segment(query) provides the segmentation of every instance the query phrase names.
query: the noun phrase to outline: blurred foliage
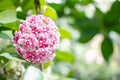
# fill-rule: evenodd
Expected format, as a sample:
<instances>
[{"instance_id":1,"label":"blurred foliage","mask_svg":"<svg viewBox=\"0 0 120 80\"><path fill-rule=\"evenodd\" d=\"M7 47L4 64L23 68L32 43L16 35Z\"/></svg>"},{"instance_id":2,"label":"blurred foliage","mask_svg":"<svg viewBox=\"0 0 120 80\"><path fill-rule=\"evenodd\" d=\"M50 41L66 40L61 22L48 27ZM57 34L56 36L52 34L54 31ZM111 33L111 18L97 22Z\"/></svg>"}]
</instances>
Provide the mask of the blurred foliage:
<instances>
[{"instance_id":1,"label":"blurred foliage","mask_svg":"<svg viewBox=\"0 0 120 80\"><path fill-rule=\"evenodd\" d=\"M69 17L73 19L74 21L75 22L71 23L72 27L80 31L80 35L81 35L79 39L79 42L82 43L86 43L90 41L95 35L99 33L103 35L104 37L104 41L102 43L101 48L103 55L103 56L106 61L110 60L108 59L112 54L114 49L113 48L113 44L112 46L113 42L110 39L109 33L112 31L114 31L118 33L119 35L120 19L119 21L120 17L120 1L115 1L108 12L107 13L103 13L99 8L94 5L94 1L92 0L73 0L75 1L71 0L65 0L67 1L63 4L59 4L51 3L50 5L55 8L55 9L58 14L58 16L63 17ZM85 13L82 10L80 13L80 11L76 9L75 5L78 4L84 6L88 5L89 4L92 3L95 7L96 8L95 11L93 18L90 19L86 17ZM64 10L66 7L70 9L70 13L68 14L66 14ZM105 37L107 36L108 38ZM59 5L59 9L58 7ZM108 48L109 46L109 50Z\"/></svg>"},{"instance_id":2,"label":"blurred foliage","mask_svg":"<svg viewBox=\"0 0 120 80\"><path fill-rule=\"evenodd\" d=\"M93 0L62 0L63 2L58 4L54 3L48 3L44 0L38 0L40 1L42 10L41 10L44 15L49 17L53 19L57 23L61 37L61 41L64 40L69 40L72 45L71 46L69 50L69 51L60 49L62 48L58 48L58 50L56 50L56 56L53 62L54 63L49 62L44 64L44 68L45 70L43 74L39 71L40 70L34 66L37 66L21 59L19 55L17 53L11 41L13 37L13 33L17 30L20 23L24 21L31 11L33 15L37 13L35 11L34 0L0 0L0 80L20 80L21 77L24 80L29 80L33 78L37 80L43 80L43 75L46 80L120 80L120 71L119 73L113 72L111 71L111 67L108 68L108 65L104 64L105 65L90 64L86 64L84 60L79 59L83 57L76 55L74 49L75 47L73 43L87 44L90 41L98 34L100 34L104 36L103 40L100 45L101 47L101 51L104 59L108 64L113 54L115 48L113 44L114 44L114 42L111 38L109 33L113 31L120 35L120 1L118 0L114 1L110 9L105 13L98 7L95 5L95 1ZM82 7L82 8L87 6L91 4L94 6L95 10L94 14L92 18L88 18L85 13L84 10L80 10L75 7L77 5ZM71 33L69 29L66 29L66 26L61 26L68 22L61 23L58 21L62 18L66 18L72 20L70 23L68 19L68 21L69 28L75 30L79 32L80 36L78 39L74 39L74 37ZM68 45L67 42L66 44L62 44L64 45ZM52 69L50 68L53 67ZM34 72L32 73L29 72Z\"/></svg>"}]
</instances>

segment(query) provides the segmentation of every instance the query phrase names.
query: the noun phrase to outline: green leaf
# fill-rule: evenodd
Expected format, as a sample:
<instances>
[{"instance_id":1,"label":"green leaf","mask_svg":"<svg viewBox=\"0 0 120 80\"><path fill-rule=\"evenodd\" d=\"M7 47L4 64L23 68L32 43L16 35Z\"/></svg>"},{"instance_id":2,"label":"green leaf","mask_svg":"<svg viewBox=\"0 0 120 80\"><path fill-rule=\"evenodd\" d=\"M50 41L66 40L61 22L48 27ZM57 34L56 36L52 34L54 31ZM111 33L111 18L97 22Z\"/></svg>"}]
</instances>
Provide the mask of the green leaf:
<instances>
[{"instance_id":1,"label":"green leaf","mask_svg":"<svg viewBox=\"0 0 120 80\"><path fill-rule=\"evenodd\" d=\"M74 24L77 29L80 30L89 30L93 29L97 31L98 31L101 25L101 22L100 24L98 16L95 15L92 19L84 18L81 20L77 19L79 20L76 20L75 24Z\"/></svg>"},{"instance_id":2,"label":"green leaf","mask_svg":"<svg viewBox=\"0 0 120 80\"><path fill-rule=\"evenodd\" d=\"M34 0L23 0L22 4L21 2L21 6L23 10L23 11L27 12L29 10L35 9L34 2Z\"/></svg>"},{"instance_id":3,"label":"green leaf","mask_svg":"<svg viewBox=\"0 0 120 80\"><path fill-rule=\"evenodd\" d=\"M10 53L10 54L15 56L19 56L16 52L16 50L14 46L13 45L9 45L9 46L7 45L11 43L8 43L8 42L10 41L6 41L4 39L3 43L1 43L0 48L1 48L0 53L5 53L6 52ZM6 42L7 44L5 44L5 42ZM3 45L4 44L4 47Z\"/></svg>"},{"instance_id":4,"label":"green leaf","mask_svg":"<svg viewBox=\"0 0 120 80\"><path fill-rule=\"evenodd\" d=\"M18 11L17 14L17 18L22 19L24 19L25 21L27 14L26 13Z\"/></svg>"},{"instance_id":5,"label":"green leaf","mask_svg":"<svg viewBox=\"0 0 120 80\"><path fill-rule=\"evenodd\" d=\"M61 28L59 28L59 30L61 38L73 39L72 38L72 36L70 32L65 29Z\"/></svg>"},{"instance_id":6,"label":"green leaf","mask_svg":"<svg viewBox=\"0 0 120 80\"><path fill-rule=\"evenodd\" d=\"M43 68L45 69L51 65L52 65L52 62L47 62L43 64Z\"/></svg>"},{"instance_id":7,"label":"green leaf","mask_svg":"<svg viewBox=\"0 0 120 80\"><path fill-rule=\"evenodd\" d=\"M11 0L11 1L14 5L15 6L17 7L20 6L21 0Z\"/></svg>"},{"instance_id":8,"label":"green leaf","mask_svg":"<svg viewBox=\"0 0 120 80\"><path fill-rule=\"evenodd\" d=\"M41 71L39 71L41 70L33 66L29 66L25 73L22 77L23 79L21 80L44 80L43 77L43 75Z\"/></svg>"},{"instance_id":9,"label":"green leaf","mask_svg":"<svg viewBox=\"0 0 120 80\"><path fill-rule=\"evenodd\" d=\"M60 60L71 63L74 63L75 59L75 57L72 53L60 51L58 49L56 52L56 59Z\"/></svg>"},{"instance_id":10,"label":"green leaf","mask_svg":"<svg viewBox=\"0 0 120 80\"><path fill-rule=\"evenodd\" d=\"M103 23L104 13L98 8L96 6L95 16L97 17L98 23L99 21L102 25Z\"/></svg>"},{"instance_id":11,"label":"green leaf","mask_svg":"<svg viewBox=\"0 0 120 80\"><path fill-rule=\"evenodd\" d=\"M75 71L71 69L68 74L67 77L74 77L75 73Z\"/></svg>"},{"instance_id":12,"label":"green leaf","mask_svg":"<svg viewBox=\"0 0 120 80\"><path fill-rule=\"evenodd\" d=\"M4 27L0 26L0 31L11 30L11 29Z\"/></svg>"},{"instance_id":13,"label":"green leaf","mask_svg":"<svg viewBox=\"0 0 120 80\"><path fill-rule=\"evenodd\" d=\"M1 26L9 29L12 30L18 30L19 28L19 26L20 22L18 21L14 22L8 23L6 24L4 24Z\"/></svg>"},{"instance_id":14,"label":"green leaf","mask_svg":"<svg viewBox=\"0 0 120 80\"><path fill-rule=\"evenodd\" d=\"M39 0L40 4L40 5L45 6L46 4L45 0Z\"/></svg>"},{"instance_id":15,"label":"green leaf","mask_svg":"<svg viewBox=\"0 0 120 80\"><path fill-rule=\"evenodd\" d=\"M12 56L8 53L2 53L1 55L0 53L0 57L4 57L11 60L22 62L27 62L23 60Z\"/></svg>"},{"instance_id":16,"label":"green leaf","mask_svg":"<svg viewBox=\"0 0 120 80\"><path fill-rule=\"evenodd\" d=\"M0 66L2 66L9 61L9 60L4 57L0 57Z\"/></svg>"},{"instance_id":17,"label":"green leaf","mask_svg":"<svg viewBox=\"0 0 120 80\"><path fill-rule=\"evenodd\" d=\"M120 12L120 1L115 1L112 6L109 12L106 13L104 19L104 23L106 26L104 27L111 27L118 24L119 23L120 15L119 16Z\"/></svg>"},{"instance_id":18,"label":"green leaf","mask_svg":"<svg viewBox=\"0 0 120 80\"><path fill-rule=\"evenodd\" d=\"M49 5L54 8L59 16L60 17L61 16L65 16L64 13L64 8L67 6L63 4L59 4L51 3ZM66 0L66 1L67 1L68 0ZM75 1L76 0L74 0L74 1Z\"/></svg>"},{"instance_id":19,"label":"green leaf","mask_svg":"<svg viewBox=\"0 0 120 80\"><path fill-rule=\"evenodd\" d=\"M10 39L10 38L7 34L0 32L0 38L6 39Z\"/></svg>"},{"instance_id":20,"label":"green leaf","mask_svg":"<svg viewBox=\"0 0 120 80\"><path fill-rule=\"evenodd\" d=\"M85 43L91 40L98 32L98 30L94 29L87 29L89 30L85 30L81 31L81 35L79 39L79 42L84 43Z\"/></svg>"},{"instance_id":21,"label":"green leaf","mask_svg":"<svg viewBox=\"0 0 120 80\"><path fill-rule=\"evenodd\" d=\"M12 0L0 0L0 10L11 9L15 9L15 7L11 1Z\"/></svg>"},{"instance_id":22,"label":"green leaf","mask_svg":"<svg viewBox=\"0 0 120 80\"><path fill-rule=\"evenodd\" d=\"M0 13L0 23L6 23L15 22L17 20L16 15L16 10L12 9L8 9L6 10L5 10L1 12Z\"/></svg>"},{"instance_id":23,"label":"green leaf","mask_svg":"<svg viewBox=\"0 0 120 80\"><path fill-rule=\"evenodd\" d=\"M89 4L94 2L94 0L81 0L81 3L85 5Z\"/></svg>"},{"instance_id":24,"label":"green leaf","mask_svg":"<svg viewBox=\"0 0 120 80\"><path fill-rule=\"evenodd\" d=\"M116 32L120 34L120 24L117 25L111 28L111 30Z\"/></svg>"},{"instance_id":25,"label":"green leaf","mask_svg":"<svg viewBox=\"0 0 120 80\"><path fill-rule=\"evenodd\" d=\"M103 41L102 42L101 46L102 54L105 60L108 62L113 53L113 44L110 38L109 37L105 37Z\"/></svg>"},{"instance_id":26,"label":"green leaf","mask_svg":"<svg viewBox=\"0 0 120 80\"><path fill-rule=\"evenodd\" d=\"M57 14L55 10L51 7L49 6L45 6L46 8L44 12L44 15L51 18L55 21L57 20Z\"/></svg>"},{"instance_id":27,"label":"green leaf","mask_svg":"<svg viewBox=\"0 0 120 80\"><path fill-rule=\"evenodd\" d=\"M75 4L80 2L80 0L66 0L65 5L71 8L73 8Z\"/></svg>"}]
</instances>

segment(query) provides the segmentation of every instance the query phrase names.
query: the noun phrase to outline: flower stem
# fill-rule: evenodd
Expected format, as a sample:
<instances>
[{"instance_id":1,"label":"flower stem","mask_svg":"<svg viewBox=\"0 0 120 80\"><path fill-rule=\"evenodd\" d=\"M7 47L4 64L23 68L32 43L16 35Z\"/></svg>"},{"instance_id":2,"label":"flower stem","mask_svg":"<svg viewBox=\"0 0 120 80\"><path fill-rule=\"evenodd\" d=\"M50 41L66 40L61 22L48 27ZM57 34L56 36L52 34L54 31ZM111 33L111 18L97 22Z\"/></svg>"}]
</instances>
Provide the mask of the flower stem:
<instances>
[{"instance_id":1,"label":"flower stem","mask_svg":"<svg viewBox=\"0 0 120 80\"><path fill-rule=\"evenodd\" d=\"M41 14L41 6L39 0L34 0L35 7L36 11L36 14ZM38 64L39 67L42 73L43 70L43 67L41 62L40 64Z\"/></svg>"},{"instance_id":2,"label":"flower stem","mask_svg":"<svg viewBox=\"0 0 120 80\"><path fill-rule=\"evenodd\" d=\"M43 70L43 65L40 63L39 66L42 73Z\"/></svg>"},{"instance_id":3,"label":"flower stem","mask_svg":"<svg viewBox=\"0 0 120 80\"><path fill-rule=\"evenodd\" d=\"M39 0L34 0L35 7L36 11L36 14L40 14L41 12L41 6Z\"/></svg>"}]
</instances>

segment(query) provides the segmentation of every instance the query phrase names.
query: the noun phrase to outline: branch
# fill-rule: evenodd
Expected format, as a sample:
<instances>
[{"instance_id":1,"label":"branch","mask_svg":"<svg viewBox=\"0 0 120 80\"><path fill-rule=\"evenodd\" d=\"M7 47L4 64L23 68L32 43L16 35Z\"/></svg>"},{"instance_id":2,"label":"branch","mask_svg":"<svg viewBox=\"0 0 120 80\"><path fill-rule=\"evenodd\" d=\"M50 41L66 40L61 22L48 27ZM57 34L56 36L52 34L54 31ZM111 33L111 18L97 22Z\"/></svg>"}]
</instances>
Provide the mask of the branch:
<instances>
[{"instance_id":1,"label":"branch","mask_svg":"<svg viewBox=\"0 0 120 80\"><path fill-rule=\"evenodd\" d=\"M35 7L37 15L38 14L42 13L41 12L41 6L39 0L34 0Z\"/></svg>"}]
</instances>

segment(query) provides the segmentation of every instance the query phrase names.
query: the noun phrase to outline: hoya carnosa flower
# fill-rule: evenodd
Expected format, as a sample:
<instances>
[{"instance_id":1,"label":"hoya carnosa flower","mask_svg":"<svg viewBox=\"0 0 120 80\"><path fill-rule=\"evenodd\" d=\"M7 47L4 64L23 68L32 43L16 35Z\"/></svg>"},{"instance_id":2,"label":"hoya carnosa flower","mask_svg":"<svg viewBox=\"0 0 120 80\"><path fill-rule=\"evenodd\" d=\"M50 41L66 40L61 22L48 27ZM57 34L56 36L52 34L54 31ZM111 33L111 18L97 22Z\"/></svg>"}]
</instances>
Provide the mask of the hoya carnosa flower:
<instances>
[{"instance_id":1,"label":"hoya carnosa flower","mask_svg":"<svg viewBox=\"0 0 120 80\"><path fill-rule=\"evenodd\" d=\"M13 39L14 45L16 48L16 49L18 52L24 59L33 63L44 63L52 60L55 56L54 52L57 47L59 43L60 35L56 26L53 20L49 18L42 15L34 15L27 17L27 18L21 25L20 23L19 30L18 32L15 32L15 35Z\"/></svg>"}]
</instances>

